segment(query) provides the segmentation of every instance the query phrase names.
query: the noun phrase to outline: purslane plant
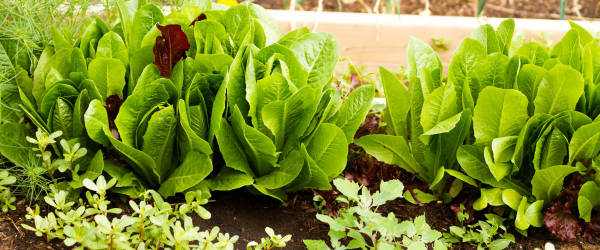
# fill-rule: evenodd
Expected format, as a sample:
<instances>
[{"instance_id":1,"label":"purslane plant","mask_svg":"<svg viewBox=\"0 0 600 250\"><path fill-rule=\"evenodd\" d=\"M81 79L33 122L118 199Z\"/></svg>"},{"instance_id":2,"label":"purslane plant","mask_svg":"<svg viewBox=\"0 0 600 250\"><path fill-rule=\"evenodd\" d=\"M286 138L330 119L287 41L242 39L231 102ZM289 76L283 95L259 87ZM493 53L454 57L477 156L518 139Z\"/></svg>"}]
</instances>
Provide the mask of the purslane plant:
<instances>
[{"instance_id":1,"label":"purslane plant","mask_svg":"<svg viewBox=\"0 0 600 250\"><path fill-rule=\"evenodd\" d=\"M95 182L87 178L82 181L87 189L87 201L69 201L67 193L63 190L51 193L45 197L45 202L54 209L42 217L38 206L34 209L28 211L27 218L33 220L33 225L22 224L23 228L35 232L36 236L44 237L48 240L61 239L66 246L78 249L162 249L166 248L181 249L233 249L239 237L221 233L218 227L206 231L202 231L193 225L190 213L196 213L202 218L206 219L210 218L210 213L201 206L208 202L209 195L200 191L188 192L185 196L185 203L178 205L172 205L162 199L160 194L151 190L146 191L139 202L131 200L129 205L133 212L129 214L123 214L121 209L110 207L110 203L105 196L108 190L117 186L116 178L108 181L101 174ZM290 235L283 237L274 233L272 229L266 228L267 237L260 240L261 244L249 244L248 249L256 249L285 247L287 242L291 239Z\"/></svg>"},{"instance_id":2,"label":"purslane plant","mask_svg":"<svg viewBox=\"0 0 600 250\"><path fill-rule=\"evenodd\" d=\"M526 43L519 47L510 48L515 22L506 19L496 30L489 25L481 26L462 42L455 52L448 70L447 80L443 82L442 65L436 53L423 42L412 39L408 48L409 64L409 84L408 89L384 68L380 70L387 101L384 117L389 129L388 135L370 135L359 138L356 143L381 161L399 166L428 183L434 194L449 201L465 183L481 188L481 198L474 203L474 208L480 210L489 205L508 207L518 229L525 230L531 225L541 227L545 216L541 213L562 191L563 180L568 176L581 175L585 181L578 198L579 216L588 223L599 203L590 194L599 188L597 172L592 161L598 158L600 133L598 117L600 113L599 84L600 45L590 34L575 23L571 23L572 29L551 50L536 42ZM420 190L413 190L415 200L431 198Z\"/></svg>"},{"instance_id":3,"label":"purslane plant","mask_svg":"<svg viewBox=\"0 0 600 250\"><path fill-rule=\"evenodd\" d=\"M118 185L113 191L136 197L146 188L154 188L165 197L189 190L229 190L249 185L251 189L283 200L286 192L309 188L328 189L330 180L341 173L345 165L348 144L352 142L354 133L370 107L374 91L371 87L361 87L345 98L332 86L331 80L338 56L337 42L331 35L300 29L281 37L276 22L258 5L244 3L225 10L219 5L213 9L211 1L201 1L166 15L154 4L115 1L120 16L117 23L107 23L97 18L74 41L57 30L53 30L53 46L46 47L32 75L25 75L23 84L17 84L21 108L33 125L47 135L60 130L68 145L80 145L93 152L103 152L103 167L97 170L119 180ZM220 151L227 165L213 172L213 151ZM89 153L81 159L81 168L86 170L94 155ZM60 147L54 145L46 154L53 152L57 155L70 154ZM47 169L52 178L54 173Z\"/></svg>"},{"instance_id":4,"label":"purslane plant","mask_svg":"<svg viewBox=\"0 0 600 250\"><path fill-rule=\"evenodd\" d=\"M0 124L0 130L3 136L11 136L3 140L4 144L0 145L0 153L16 166L10 166L10 171L17 173L15 187L17 192L32 201L37 200L38 196L42 197L49 189L49 184L53 184L57 188L68 190L82 187L82 180L86 178L97 178L102 172L104 163L103 154L100 150L90 159L86 158L87 154L87 149L81 146L81 144L75 141L70 142L64 139L62 131L56 131L49 135L40 129L33 135L29 136L29 132L27 126L14 123ZM51 152L53 148L60 148L63 153L62 155L55 155ZM67 178L59 177L60 173L66 173ZM46 175L50 179L44 179Z\"/></svg>"},{"instance_id":5,"label":"purslane plant","mask_svg":"<svg viewBox=\"0 0 600 250\"><path fill-rule=\"evenodd\" d=\"M16 177L11 175L7 170L2 170L0 173L0 209L4 214L10 210L15 210L16 208L12 203L16 201L16 197L14 197L9 186L16 182Z\"/></svg>"},{"instance_id":6,"label":"purslane plant","mask_svg":"<svg viewBox=\"0 0 600 250\"><path fill-rule=\"evenodd\" d=\"M41 152L35 152L33 148L39 149L39 147L28 142L26 138L29 136L35 137L30 133L29 129L26 125L17 123L0 124L0 136L2 139L0 146L0 154L7 160L6 167L17 179L13 186L13 193L24 196L30 202L40 200L48 192L48 187L52 182L47 174L47 171L42 162L42 157L38 156Z\"/></svg>"}]
</instances>

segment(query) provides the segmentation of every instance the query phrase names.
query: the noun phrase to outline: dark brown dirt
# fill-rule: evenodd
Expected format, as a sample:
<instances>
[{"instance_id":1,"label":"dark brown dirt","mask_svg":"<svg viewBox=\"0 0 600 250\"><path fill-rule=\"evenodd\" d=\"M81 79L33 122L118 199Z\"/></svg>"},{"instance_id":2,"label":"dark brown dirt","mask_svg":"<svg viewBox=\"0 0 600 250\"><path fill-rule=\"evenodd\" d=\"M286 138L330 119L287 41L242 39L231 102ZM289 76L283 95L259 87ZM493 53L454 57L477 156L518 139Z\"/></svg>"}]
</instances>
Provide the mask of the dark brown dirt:
<instances>
[{"instance_id":1,"label":"dark brown dirt","mask_svg":"<svg viewBox=\"0 0 600 250\"><path fill-rule=\"evenodd\" d=\"M195 224L203 230L208 230L217 225L223 233L240 236L235 249L245 249L248 242L257 241L266 235L264 228L268 226L274 229L277 234L293 234L292 240L285 249L305 249L302 240L307 239L320 239L328 241L328 226L316 220L315 216L317 212L312 205L312 193L302 193L297 195L294 203L287 207L283 207L279 201L262 196L255 196L243 190L238 191L214 193L212 199L215 200L204 206L212 213L212 218L208 220L203 220L198 217L194 217ZM37 237L34 233L23 229L20 225L24 223L32 225L33 221L28 221L24 218L26 205L23 201L17 202L17 209L7 214L0 216L0 249L66 249L60 240L54 240L47 243L43 237ZM457 224L456 217L447 204L439 203L433 203L420 206L408 203L403 200L396 200L379 208L379 212L387 213L392 212L401 220L410 219L425 214L428 222L433 228L442 232L447 232L449 227ZM552 240L545 229L534 229L529 231L529 237L525 238L513 232L517 237L518 244L512 244L509 249L531 249L543 247L546 242L552 242L559 249L600 249L600 242L591 243L580 241L569 243L563 243ZM453 249L476 249L470 245L459 244ZM113 199L116 205L120 207L118 202Z\"/></svg>"},{"instance_id":2,"label":"dark brown dirt","mask_svg":"<svg viewBox=\"0 0 600 250\"><path fill-rule=\"evenodd\" d=\"M287 207L282 207L281 203L267 197L251 195L244 191L214 193L215 201L205 206L212 214L212 218L206 221L196 217L194 222L201 227L208 229L214 226L220 227L221 231L241 236L235 249L245 249L247 243L265 236L264 228L268 226L273 228L277 234L293 234L292 240L285 249L305 249L302 240L307 239L320 239L328 241L328 227L315 219L316 211L312 205L312 194L308 193L299 194L295 203ZM407 220L425 214L431 227L442 232L447 232L449 227L458 223L456 217L447 204L439 203L433 203L420 206L409 203L404 200L396 200L379 208L379 212L386 213L392 212L401 220ZM526 238L515 232L511 232L517 237L518 244L512 244L509 249L527 249L542 248L546 242L551 242L559 249L600 249L600 242L591 243L582 241L569 243L553 240L545 229L531 229L529 237ZM455 249L475 249L475 247L463 244L455 245Z\"/></svg>"},{"instance_id":3,"label":"dark brown dirt","mask_svg":"<svg viewBox=\"0 0 600 250\"><path fill-rule=\"evenodd\" d=\"M293 234L292 241L288 244L289 249L303 249L302 239L327 239L328 227L316 220L316 211L311 204L312 196L308 193L300 194L297 202L291 206L283 207L279 201L263 196L255 196L243 190L238 191L214 193L212 199L216 200L204 206L211 212L212 216L211 220L203 220L197 217L193 221L202 228L210 229L215 226L219 227L223 233L227 232L231 235L239 235L239 239L236 245L236 249L245 249L248 242L253 241L259 242L261 238L266 236L265 227L272 227L276 233L282 235Z\"/></svg>"},{"instance_id":4,"label":"dark brown dirt","mask_svg":"<svg viewBox=\"0 0 600 250\"><path fill-rule=\"evenodd\" d=\"M277 234L293 234L292 241L288 244L287 249L305 249L302 240L307 239L324 240L328 241L328 226L316 220L316 211L312 204L312 193L306 193L298 194L294 203L287 207L282 207L281 203L273 199L261 196L255 196L243 191L233 191L213 194L216 201L205 206L212 214L212 218L206 221L196 217L194 222L201 227L208 227L218 226L222 231L241 236L235 249L244 249L249 241L256 241L265 236L264 228L268 226L274 229ZM392 212L401 220L410 219L425 214L428 222L432 227L443 232L447 231L447 228L455 223L455 216L446 204L430 204L422 206L413 205L402 200L397 200L380 207L378 211L386 213Z\"/></svg>"},{"instance_id":5,"label":"dark brown dirt","mask_svg":"<svg viewBox=\"0 0 600 250\"><path fill-rule=\"evenodd\" d=\"M60 240L55 240L48 242L42 237L37 237L34 232L26 230L20 225L24 224L33 225L33 221L29 221L25 218L27 203L22 199L15 202L16 209L0 216L0 249L65 249L65 247Z\"/></svg>"},{"instance_id":6,"label":"dark brown dirt","mask_svg":"<svg viewBox=\"0 0 600 250\"><path fill-rule=\"evenodd\" d=\"M560 0L489 0L484 11L484 15L490 17L519 18L535 18L558 19L560 10L559 4ZM455 16L474 16L476 7L473 0L430 0L430 10L432 15ZM600 18L600 1L596 0L569 0L567 3L566 14L568 19L596 18ZM352 3L342 3L341 10L337 0L323 0L323 11L368 12L367 8L357 0ZM420 14L425 8L425 0L397 0L401 3L400 14ZM259 4L266 8L275 9L283 9L286 4L289 0L256 0L255 3ZM318 0L302 0L301 9L309 11L316 11L318 7ZM372 10L378 0L362 0L368 8ZM386 1L382 0L379 13L384 13L384 5Z\"/></svg>"}]
</instances>

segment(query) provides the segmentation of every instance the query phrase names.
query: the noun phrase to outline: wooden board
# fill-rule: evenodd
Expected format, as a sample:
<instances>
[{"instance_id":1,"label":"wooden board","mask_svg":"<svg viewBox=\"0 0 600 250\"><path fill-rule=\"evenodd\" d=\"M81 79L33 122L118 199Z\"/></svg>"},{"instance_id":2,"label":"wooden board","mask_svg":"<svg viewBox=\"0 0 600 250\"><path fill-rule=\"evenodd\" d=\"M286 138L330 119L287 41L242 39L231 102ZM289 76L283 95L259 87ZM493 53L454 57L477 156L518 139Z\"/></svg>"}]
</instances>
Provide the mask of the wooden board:
<instances>
[{"instance_id":1,"label":"wooden board","mask_svg":"<svg viewBox=\"0 0 600 250\"><path fill-rule=\"evenodd\" d=\"M269 10L269 11L279 23L283 33L295 28L306 26L315 31L322 31L331 33L337 38L340 44L341 58L346 57L356 64L365 65L371 70L376 70L379 65L392 69L406 64L406 50L410 37L416 37L428 43L434 38L443 38L450 41L449 51L440 53L441 59L447 68L453 52L462 40L470 35L473 30L482 24L488 23L495 27L505 19L497 18L453 17L437 16L395 15L330 12L322 12ZM528 19L515 19L516 27L516 33L522 32L528 40L532 39L541 40L541 33L549 33L552 41L557 42L570 28L568 21L554 20ZM594 34L600 29L600 22L583 21L578 23Z\"/></svg>"}]
</instances>

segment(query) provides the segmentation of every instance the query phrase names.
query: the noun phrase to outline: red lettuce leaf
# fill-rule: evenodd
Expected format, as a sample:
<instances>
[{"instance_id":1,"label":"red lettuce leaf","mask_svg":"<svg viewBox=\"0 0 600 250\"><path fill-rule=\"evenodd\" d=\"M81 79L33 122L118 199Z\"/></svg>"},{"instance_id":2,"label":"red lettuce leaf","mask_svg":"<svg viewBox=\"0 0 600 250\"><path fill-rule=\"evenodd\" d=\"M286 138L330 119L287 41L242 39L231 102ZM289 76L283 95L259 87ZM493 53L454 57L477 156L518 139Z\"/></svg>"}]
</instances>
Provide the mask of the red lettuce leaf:
<instances>
[{"instance_id":1,"label":"red lettuce leaf","mask_svg":"<svg viewBox=\"0 0 600 250\"><path fill-rule=\"evenodd\" d=\"M544 214L544 225L554 237L562 241L575 241L582 231L581 221L577 217L577 201L578 193L583 183L585 183L585 179L580 175L573 175L567 178L569 179L563 187L563 192L553 201L552 205L548 208Z\"/></svg>"},{"instance_id":2,"label":"red lettuce leaf","mask_svg":"<svg viewBox=\"0 0 600 250\"><path fill-rule=\"evenodd\" d=\"M190 25L190 26L194 26L196 22L204 20L208 19L207 18L207 16L203 13L199 15Z\"/></svg>"},{"instance_id":3,"label":"red lettuce leaf","mask_svg":"<svg viewBox=\"0 0 600 250\"><path fill-rule=\"evenodd\" d=\"M359 146L354 144L349 144L349 151L350 153L348 166L344 172L345 176L348 180L354 181L369 188L377 189L380 181L384 181L402 178L402 170L396 166L392 166L376 160L375 158L369 155ZM381 119L380 114L369 113L366 118L357 131L354 138L358 138L370 134L385 134L385 127L380 125Z\"/></svg>"},{"instance_id":4,"label":"red lettuce leaf","mask_svg":"<svg viewBox=\"0 0 600 250\"><path fill-rule=\"evenodd\" d=\"M155 57L154 64L160 68L162 77L170 77L172 68L184 55L185 51L189 49L190 45L187 37L179 25L169 25L163 26L157 23L157 28L162 32L162 36L156 38L156 42L153 49Z\"/></svg>"},{"instance_id":5,"label":"red lettuce leaf","mask_svg":"<svg viewBox=\"0 0 600 250\"><path fill-rule=\"evenodd\" d=\"M124 100L119 97L117 94L110 96L105 100L106 104L107 112L109 123L109 127L112 134L114 138L119 139L120 137L114 121L116 118L119 112L121 106L124 101Z\"/></svg>"},{"instance_id":6,"label":"red lettuce leaf","mask_svg":"<svg viewBox=\"0 0 600 250\"><path fill-rule=\"evenodd\" d=\"M577 237L580 233L582 229L580 225L578 220L572 214L559 211L560 212L549 212L551 211L545 213L544 224L553 236L562 241L575 241Z\"/></svg>"}]
</instances>

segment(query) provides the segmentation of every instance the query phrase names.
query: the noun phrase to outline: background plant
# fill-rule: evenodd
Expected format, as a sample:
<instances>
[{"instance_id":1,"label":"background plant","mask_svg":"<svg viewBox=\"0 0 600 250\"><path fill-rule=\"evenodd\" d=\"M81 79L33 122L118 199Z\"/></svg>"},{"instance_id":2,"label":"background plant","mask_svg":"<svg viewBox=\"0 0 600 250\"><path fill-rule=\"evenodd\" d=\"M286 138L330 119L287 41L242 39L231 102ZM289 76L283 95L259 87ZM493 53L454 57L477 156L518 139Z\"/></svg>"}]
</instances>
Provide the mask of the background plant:
<instances>
[{"instance_id":1,"label":"background plant","mask_svg":"<svg viewBox=\"0 0 600 250\"><path fill-rule=\"evenodd\" d=\"M88 18L85 16L90 2L86 0L74 1L50 0L44 0L32 2L19 0L8 0L0 2L0 32L2 35L0 42L10 58L12 65L19 66L27 72L32 72L36 65L39 56L44 48L51 43L51 34L48 25L61 27L72 36L77 35L79 31Z\"/></svg>"}]
</instances>

